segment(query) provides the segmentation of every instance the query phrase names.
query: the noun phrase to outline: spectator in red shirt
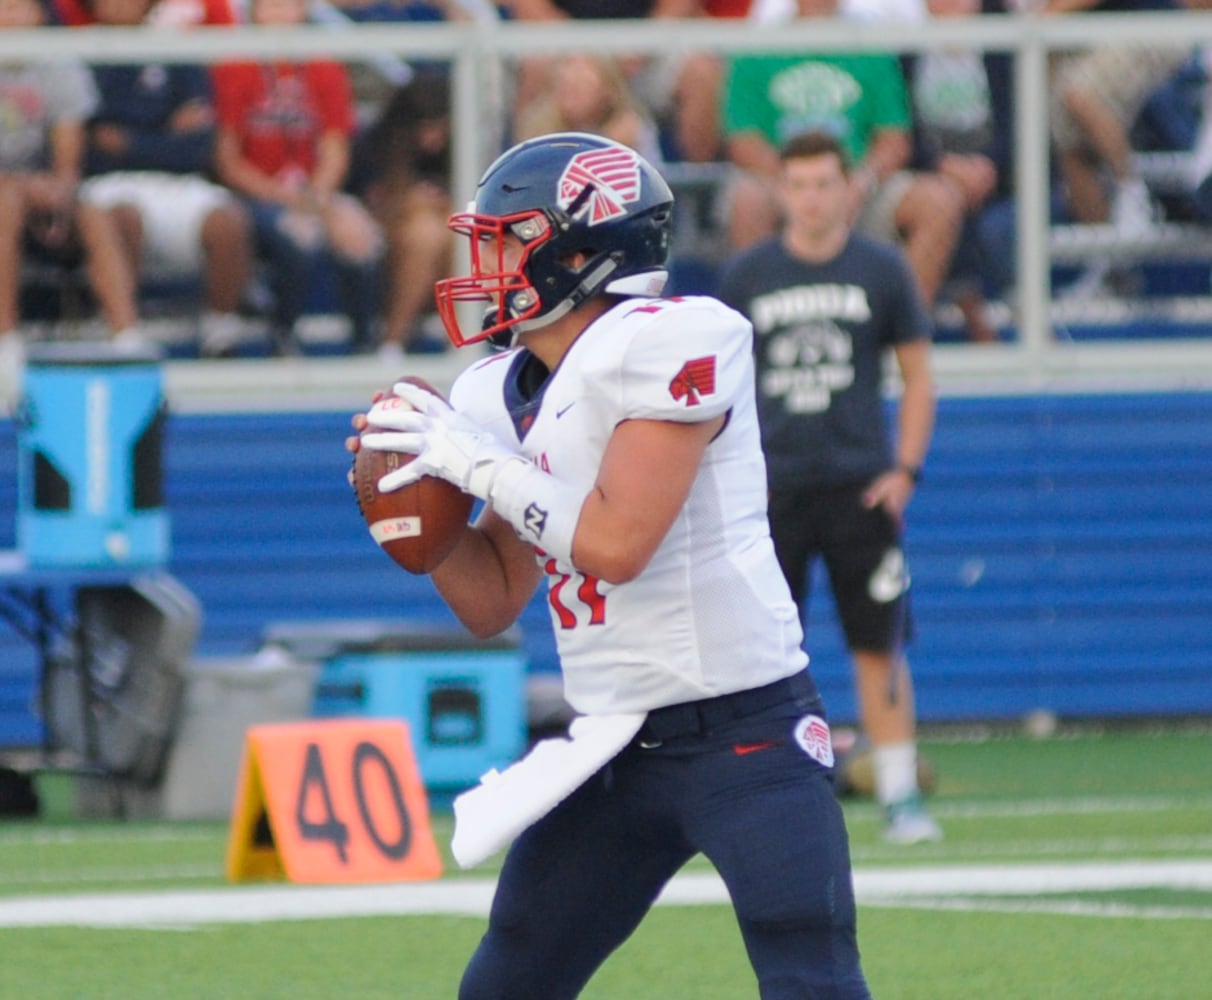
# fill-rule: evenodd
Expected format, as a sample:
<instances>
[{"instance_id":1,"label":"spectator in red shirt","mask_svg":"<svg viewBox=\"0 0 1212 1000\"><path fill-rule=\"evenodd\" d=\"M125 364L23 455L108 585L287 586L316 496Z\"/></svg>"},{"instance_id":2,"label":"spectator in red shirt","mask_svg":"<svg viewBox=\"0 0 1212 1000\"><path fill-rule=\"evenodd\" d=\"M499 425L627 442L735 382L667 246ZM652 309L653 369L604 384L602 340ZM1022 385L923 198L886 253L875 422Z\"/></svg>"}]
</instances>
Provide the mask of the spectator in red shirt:
<instances>
[{"instance_id":1,"label":"spectator in red shirt","mask_svg":"<svg viewBox=\"0 0 1212 1000\"><path fill-rule=\"evenodd\" d=\"M379 269L383 240L377 223L362 202L342 190L349 170L355 118L351 86L345 66L333 60L300 62L265 61L219 64L213 70L218 129L215 167L220 180L244 198L253 220L259 254L267 261L275 300L273 320L274 346L279 353L298 353L295 326L306 308L320 268L331 266L337 298L351 325L352 344L362 348L372 344L372 324L378 308ZM293 27L306 21L306 0L253 0L249 14L254 25Z\"/></svg>"},{"instance_id":2,"label":"spectator in red shirt","mask_svg":"<svg viewBox=\"0 0 1212 1000\"><path fill-rule=\"evenodd\" d=\"M210 25L232 25L238 23L230 0L159 0L149 16L149 23L167 26ZM98 23L88 0L53 0L54 19L63 25L73 27L90 25Z\"/></svg>"}]
</instances>

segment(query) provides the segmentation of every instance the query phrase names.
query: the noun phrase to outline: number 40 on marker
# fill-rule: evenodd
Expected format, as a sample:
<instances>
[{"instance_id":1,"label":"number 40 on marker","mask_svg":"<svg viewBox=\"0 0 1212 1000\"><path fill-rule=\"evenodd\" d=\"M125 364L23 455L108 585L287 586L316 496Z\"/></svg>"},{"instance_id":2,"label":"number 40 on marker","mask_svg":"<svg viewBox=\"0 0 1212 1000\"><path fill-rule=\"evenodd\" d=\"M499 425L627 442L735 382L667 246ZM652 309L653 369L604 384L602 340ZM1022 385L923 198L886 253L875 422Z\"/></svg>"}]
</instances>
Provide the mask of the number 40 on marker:
<instances>
[{"instance_id":1,"label":"number 40 on marker","mask_svg":"<svg viewBox=\"0 0 1212 1000\"><path fill-rule=\"evenodd\" d=\"M255 726L248 729L228 839L227 874L232 881L284 877L299 883L365 882L433 879L442 875L442 863L430 828L428 804L405 722L398 720L337 719Z\"/></svg>"}]
</instances>

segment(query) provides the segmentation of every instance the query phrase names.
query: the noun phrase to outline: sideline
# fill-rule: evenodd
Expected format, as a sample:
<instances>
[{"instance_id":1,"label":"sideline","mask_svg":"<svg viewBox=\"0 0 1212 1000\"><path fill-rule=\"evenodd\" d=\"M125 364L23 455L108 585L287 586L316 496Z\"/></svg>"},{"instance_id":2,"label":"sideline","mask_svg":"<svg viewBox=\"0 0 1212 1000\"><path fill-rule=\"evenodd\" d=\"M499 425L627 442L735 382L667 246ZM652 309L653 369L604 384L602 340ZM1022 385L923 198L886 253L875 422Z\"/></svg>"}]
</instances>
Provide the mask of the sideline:
<instances>
[{"instance_id":1,"label":"sideline","mask_svg":"<svg viewBox=\"0 0 1212 1000\"><path fill-rule=\"evenodd\" d=\"M192 891L103 893L0 899L0 928L73 926L182 929L207 924L228 924L310 919L436 914L485 917L491 899L494 879L465 879L416 884L364 885L324 887L285 885L222 888ZM947 908L1043 909L1103 916L1161 916L1212 919L1212 910L1198 907L1130 907L1119 903L1078 907L1064 901L1026 901L1022 897L1147 888L1212 892L1212 859L1130 860L1110 863L1005 865L859 869L854 876L859 904L878 906L924 906ZM722 883L716 875L693 873L676 876L658 900L658 905L717 905L727 901ZM973 897L988 897L1013 897L1008 901L973 901Z\"/></svg>"}]
</instances>

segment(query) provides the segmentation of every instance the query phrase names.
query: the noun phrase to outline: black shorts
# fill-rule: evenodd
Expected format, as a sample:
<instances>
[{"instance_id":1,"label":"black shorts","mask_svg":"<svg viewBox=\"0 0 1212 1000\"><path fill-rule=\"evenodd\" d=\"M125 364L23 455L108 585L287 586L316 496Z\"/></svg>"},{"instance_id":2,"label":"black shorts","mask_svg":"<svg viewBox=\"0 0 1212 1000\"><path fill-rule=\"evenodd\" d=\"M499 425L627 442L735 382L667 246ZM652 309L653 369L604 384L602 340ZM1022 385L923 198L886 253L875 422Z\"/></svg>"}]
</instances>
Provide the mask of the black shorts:
<instances>
[{"instance_id":1,"label":"black shorts","mask_svg":"<svg viewBox=\"0 0 1212 1000\"><path fill-rule=\"evenodd\" d=\"M861 501L867 482L771 492L769 506L771 530L778 560L802 614L806 619L812 567L817 557L823 558L849 649L890 653L902 647L911 636L908 593L909 577L901 543L900 527L882 507L868 509Z\"/></svg>"}]
</instances>

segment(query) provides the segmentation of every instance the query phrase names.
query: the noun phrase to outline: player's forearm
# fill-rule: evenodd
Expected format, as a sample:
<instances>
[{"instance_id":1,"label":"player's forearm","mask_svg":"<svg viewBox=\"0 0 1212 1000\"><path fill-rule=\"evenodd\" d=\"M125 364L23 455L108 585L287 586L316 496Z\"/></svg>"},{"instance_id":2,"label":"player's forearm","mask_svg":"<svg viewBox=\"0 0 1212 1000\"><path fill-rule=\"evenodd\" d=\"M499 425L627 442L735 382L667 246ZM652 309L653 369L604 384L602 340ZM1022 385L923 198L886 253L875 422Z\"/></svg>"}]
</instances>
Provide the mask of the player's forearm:
<instances>
[{"instance_id":1,"label":"player's forearm","mask_svg":"<svg viewBox=\"0 0 1212 1000\"><path fill-rule=\"evenodd\" d=\"M725 417L721 415L696 424L654 420L628 420L617 426L606 449L594 489L590 490L579 510L572 546L572 561L579 571L614 584L627 583L644 571L685 506L708 445L723 428Z\"/></svg>"},{"instance_id":2,"label":"player's forearm","mask_svg":"<svg viewBox=\"0 0 1212 1000\"><path fill-rule=\"evenodd\" d=\"M903 386L898 410L897 465L904 467L920 469L924 464L934 428L936 405L936 395L931 367L931 349L929 339L923 338L897 346L895 352Z\"/></svg>"},{"instance_id":3,"label":"player's forearm","mask_svg":"<svg viewBox=\"0 0 1212 1000\"><path fill-rule=\"evenodd\" d=\"M927 380L915 380L905 385L899 407L897 464L903 467L920 469L924 465L934 428L936 404L932 384Z\"/></svg>"},{"instance_id":4,"label":"player's forearm","mask_svg":"<svg viewBox=\"0 0 1212 1000\"><path fill-rule=\"evenodd\" d=\"M239 140L232 131L222 131L217 140L215 155L215 171L220 182L238 194L265 201L284 203L289 200L282 185L250 162L243 154Z\"/></svg>"},{"instance_id":5,"label":"player's forearm","mask_svg":"<svg viewBox=\"0 0 1212 1000\"><path fill-rule=\"evenodd\" d=\"M341 187L348 173L350 162L350 151L348 138L344 134L331 131L324 134L318 143L316 164L310 179L310 188L319 196L325 200Z\"/></svg>"},{"instance_id":6,"label":"player's forearm","mask_svg":"<svg viewBox=\"0 0 1212 1000\"><path fill-rule=\"evenodd\" d=\"M512 528L488 511L465 531L453 551L431 574L432 581L451 611L472 634L484 638L497 634L514 624L533 595L539 576L532 549L515 537Z\"/></svg>"}]
</instances>

